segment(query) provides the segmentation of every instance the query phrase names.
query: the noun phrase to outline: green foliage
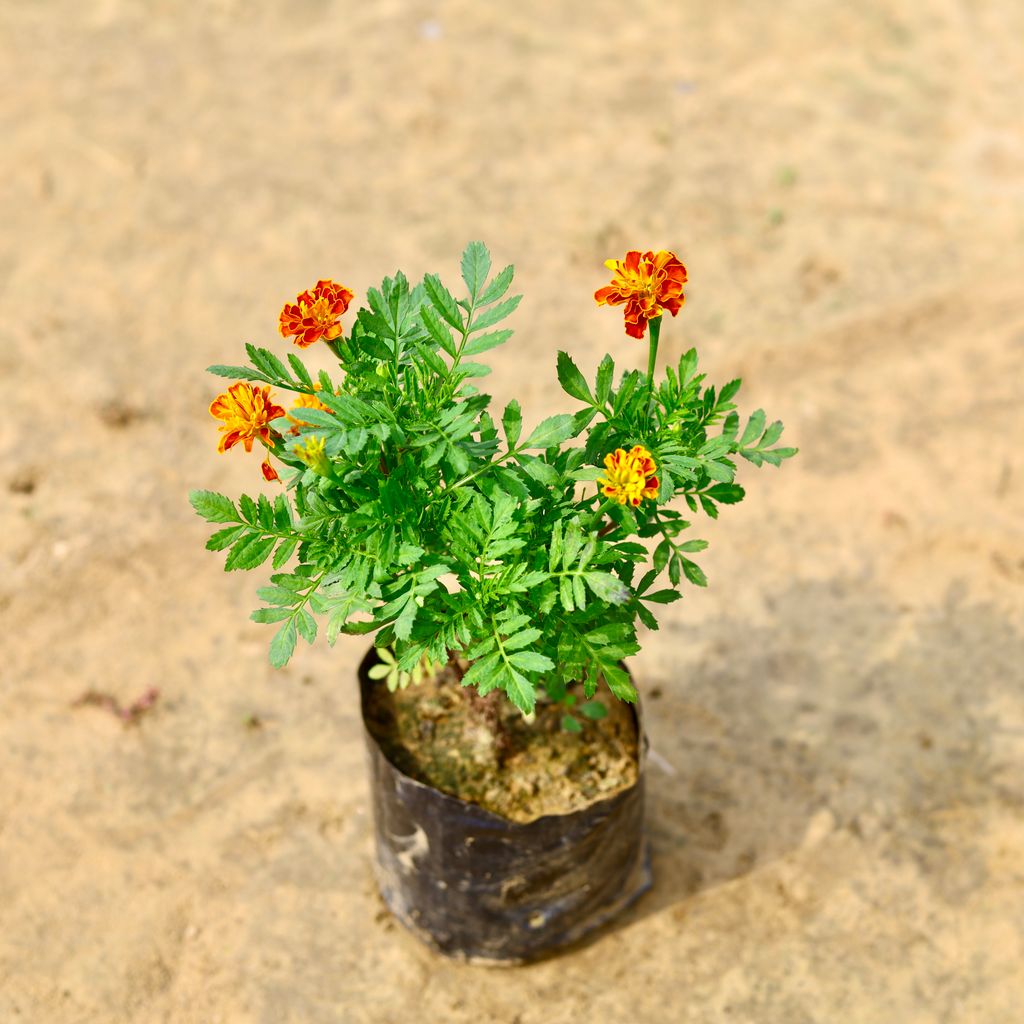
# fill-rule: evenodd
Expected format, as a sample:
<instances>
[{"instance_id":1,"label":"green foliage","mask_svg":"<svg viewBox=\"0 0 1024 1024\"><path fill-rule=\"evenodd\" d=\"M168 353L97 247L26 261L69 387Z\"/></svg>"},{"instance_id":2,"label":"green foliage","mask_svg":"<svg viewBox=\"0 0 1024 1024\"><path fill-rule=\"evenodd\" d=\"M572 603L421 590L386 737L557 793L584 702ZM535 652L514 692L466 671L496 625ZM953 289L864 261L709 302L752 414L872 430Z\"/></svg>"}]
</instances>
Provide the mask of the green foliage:
<instances>
[{"instance_id":1,"label":"green foliage","mask_svg":"<svg viewBox=\"0 0 1024 1024\"><path fill-rule=\"evenodd\" d=\"M369 678L377 680L383 680L391 692L407 688L410 684L417 685L440 667L425 657L418 662L409 672L400 668L396 656L390 648L385 647L377 650L380 661L368 670Z\"/></svg>"},{"instance_id":2,"label":"green foliage","mask_svg":"<svg viewBox=\"0 0 1024 1024\"><path fill-rule=\"evenodd\" d=\"M227 552L225 569L253 569L270 559L274 570L253 619L277 626L270 652L274 666L285 665L300 638L312 644L321 625L331 645L342 634L372 634L383 659L373 672L393 688L415 682L429 668L459 654L471 663L463 681L483 694L499 688L526 714L533 710L540 686L565 705L564 726L575 732L607 713L598 690L630 702L637 697L621 662L638 651L637 624L657 629L656 607L678 600L683 581L704 587L708 580L693 558L707 542L683 536L691 524L668 505L674 500L712 517L745 495L735 478L737 455L755 465L777 465L796 451L775 446L783 428L758 409L741 429L733 401L741 382L706 387L692 349L656 383L634 369L617 375L611 355L601 361L592 384L566 351L557 353L557 380L579 408L547 417L530 429L517 402L511 401L495 423L488 398L472 382L490 370L473 359L508 341L512 331L498 325L517 308L520 296L507 297L513 275L511 266L492 276L489 252L476 241L462 255L464 294L457 298L435 274L413 287L401 272L369 291L348 336L329 343L340 372L312 374L293 351L284 362L267 349L247 345L248 365L210 367L214 374L317 397L324 407L273 421L272 450L281 467L287 495L231 498L199 490L190 496L197 513L218 527L206 546ZM640 444L649 450L657 465L660 495L636 508L607 501L595 485L608 452ZM323 443L325 458L311 459L309 442Z\"/></svg>"}]
</instances>

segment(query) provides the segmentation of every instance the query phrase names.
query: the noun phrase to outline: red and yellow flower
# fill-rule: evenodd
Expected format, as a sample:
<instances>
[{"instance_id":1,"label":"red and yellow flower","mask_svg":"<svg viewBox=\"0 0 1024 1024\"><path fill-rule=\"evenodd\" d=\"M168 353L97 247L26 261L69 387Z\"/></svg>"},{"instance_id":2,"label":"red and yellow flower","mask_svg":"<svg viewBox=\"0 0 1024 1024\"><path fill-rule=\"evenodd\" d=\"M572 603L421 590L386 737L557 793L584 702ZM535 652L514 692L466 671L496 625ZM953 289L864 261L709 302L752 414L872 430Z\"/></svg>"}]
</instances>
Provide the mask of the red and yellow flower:
<instances>
[{"instance_id":1,"label":"red and yellow flower","mask_svg":"<svg viewBox=\"0 0 1024 1024\"><path fill-rule=\"evenodd\" d=\"M272 432L269 426L271 421L285 414L285 410L271 401L269 386L260 387L240 381L217 397L210 406L210 414L222 421L218 451L224 453L240 442L247 452L251 452L256 438L268 447L272 445ZM270 463L268 454L261 467L265 479L272 481L280 478Z\"/></svg>"},{"instance_id":2,"label":"red and yellow flower","mask_svg":"<svg viewBox=\"0 0 1024 1024\"><path fill-rule=\"evenodd\" d=\"M594 297L599 305L625 305L624 315L627 335L638 339L643 338L649 321L660 317L665 309L675 316L684 303L683 287L688 280L686 268L673 252L663 250L643 253L633 250L628 252L623 260L609 259L605 264L614 274L611 284L598 290Z\"/></svg>"},{"instance_id":3,"label":"red and yellow flower","mask_svg":"<svg viewBox=\"0 0 1024 1024\"><path fill-rule=\"evenodd\" d=\"M627 452L620 448L605 457L605 474L599 478L598 483L604 496L615 500L621 505L628 503L635 507L641 504L642 499L657 500L660 484L655 472L656 465L649 451L641 445L637 445Z\"/></svg>"},{"instance_id":4,"label":"red and yellow flower","mask_svg":"<svg viewBox=\"0 0 1024 1024\"><path fill-rule=\"evenodd\" d=\"M341 335L342 329L339 320L355 296L350 290L329 280L319 280L312 292L306 291L297 296L296 302L284 305L279 318L279 331L284 338L294 337L297 345L302 348L308 347L322 338L330 342Z\"/></svg>"},{"instance_id":5,"label":"red and yellow flower","mask_svg":"<svg viewBox=\"0 0 1024 1024\"><path fill-rule=\"evenodd\" d=\"M284 415L285 410L271 401L269 386L260 387L241 381L233 385L211 403L210 414L224 422L220 429L222 433L217 451L225 452L241 442L247 452L251 452L254 439L258 438L269 446L271 439L270 421Z\"/></svg>"}]
</instances>

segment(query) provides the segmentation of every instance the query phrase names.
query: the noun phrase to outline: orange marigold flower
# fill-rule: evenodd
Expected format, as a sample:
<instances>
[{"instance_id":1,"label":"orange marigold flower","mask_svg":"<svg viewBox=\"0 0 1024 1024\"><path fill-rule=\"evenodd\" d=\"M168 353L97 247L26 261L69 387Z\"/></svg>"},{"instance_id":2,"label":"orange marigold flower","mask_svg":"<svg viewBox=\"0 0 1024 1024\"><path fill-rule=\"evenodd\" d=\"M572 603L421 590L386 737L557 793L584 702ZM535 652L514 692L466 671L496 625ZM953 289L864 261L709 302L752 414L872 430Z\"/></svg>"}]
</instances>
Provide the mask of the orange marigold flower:
<instances>
[{"instance_id":1,"label":"orange marigold flower","mask_svg":"<svg viewBox=\"0 0 1024 1024\"><path fill-rule=\"evenodd\" d=\"M342 330L339 321L354 297L354 293L330 280L319 280L312 292L306 291L298 295L295 303L285 304L279 318L279 331L284 338L294 336L297 346L306 348L322 338L330 341L340 337Z\"/></svg>"},{"instance_id":2,"label":"orange marigold flower","mask_svg":"<svg viewBox=\"0 0 1024 1024\"><path fill-rule=\"evenodd\" d=\"M210 406L210 414L224 422L220 429L222 433L218 447L218 452L225 452L241 441L247 452L251 452L254 439L258 437L262 442L269 445L271 441L270 421L285 414L285 409L270 402L270 386L259 387L248 383L241 382L233 385L224 393L218 396Z\"/></svg>"},{"instance_id":3,"label":"orange marigold flower","mask_svg":"<svg viewBox=\"0 0 1024 1024\"><path fill-rule=\"evenodd\" d=\"M605 265L615 273L611 284L598 290L594 297L599 305L625 305L626 335L639 339L644 337L648 321L659 318L665 309L675 316L684 303L683 285L688 281L686 268L674 253L664 250L644 253L634 250L628 252L624 260L608 260Z\"/></svg>"},{"instance_id":4,"label":"orange marigold flower","mask_svg":"<svg viewBox=\"0 0 1024 1024\"><path fill-rule=\"evenodd\" d=\"M639 506L643 498L656 500L659 492L659 480L655 475L656 465L649 451L641 445L636 445L628 452L620 448L605 457L605 474L597 480L604 496L615 499L619 504L629 503L634 507Z\"/></svg>"}]
</instances>

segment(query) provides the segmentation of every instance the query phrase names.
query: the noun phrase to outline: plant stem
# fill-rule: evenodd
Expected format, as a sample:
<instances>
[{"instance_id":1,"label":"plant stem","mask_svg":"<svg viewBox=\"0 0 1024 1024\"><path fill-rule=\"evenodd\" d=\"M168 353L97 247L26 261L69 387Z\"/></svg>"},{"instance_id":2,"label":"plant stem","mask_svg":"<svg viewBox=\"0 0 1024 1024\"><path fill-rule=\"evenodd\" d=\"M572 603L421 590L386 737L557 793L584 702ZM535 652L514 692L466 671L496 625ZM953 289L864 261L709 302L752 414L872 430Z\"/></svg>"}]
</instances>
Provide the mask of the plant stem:
<instances>
[{"instance_id":1,"label":"plant stem","mask_svg":"<svg viewBox=\"0 0 1024 1024\"><path fill-rule=\"evenodd\" d=\"M502 765L511 750L511 737L506 727L502 713L503 708L502 691L497 689L482 697L474 686L464 688L468 706L472 714L480 720L493 738L495 755L498 765ZM454 656L449 663L450 667L460 684L465 672L458 657Z\"/></svg>"},{"instance_id":2,"label":"plant stem","mask_svg":"<svg viewBox=\"0 0 1024 1024\"><path fill-rule=\"evenodd\" d=\"M654 376L662 318L660 316L649 321L649 350L647 374L648 391L650 400L649 412L653 410L654 398Z\"/></svg>"},{"instance_id":3,"label":"plant stem","mask_svg":"<svg viewBox=\"0 0 1024 1024\"><path fill-rule=\"evenodd\" d=\"M606 497L595 511L584 527L584 532L588 533L596 527L605 514L607 510L615 504L615 499ZM600 491L598 494L600 498Z\"/></svg>"}]
</instances>

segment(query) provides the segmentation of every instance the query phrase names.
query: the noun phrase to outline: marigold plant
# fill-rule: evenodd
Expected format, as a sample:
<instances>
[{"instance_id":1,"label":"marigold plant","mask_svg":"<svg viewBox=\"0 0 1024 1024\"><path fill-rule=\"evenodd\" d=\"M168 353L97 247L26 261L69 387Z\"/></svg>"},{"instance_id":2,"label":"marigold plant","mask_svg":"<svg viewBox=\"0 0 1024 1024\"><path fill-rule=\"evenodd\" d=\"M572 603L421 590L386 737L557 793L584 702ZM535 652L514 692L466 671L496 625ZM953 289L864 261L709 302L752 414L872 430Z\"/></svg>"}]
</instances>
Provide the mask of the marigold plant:
<instances>
[{"instance_id":1,"label":"marigold plant","mask_svg":"<svg viewBox=\"0 0 1024 1024\"><path fill-rule=\"evenodd\" d=\"M220 451L259 439L277 464L282 487L275 496L229 498L212 491L194 491L190 498L199 515L220 526L206 546L227 552L225 569L252 569L271 559L275 572L257 594L264 603L252 618L278 626L270 647L272 664L283 666L300 638L313 642L322 623L330 644L341 634L373 634L389 686L405 685L430 666L458 657L470 664L462 680L483 694L499 687L525 713L532 711L539 690L570 704L573 686L591 699L602 685L626 702L637 697L621 660L638 651L637 625L657 629L655 607L678 600L680 583L707 584L694 556L707 542L684 536L691 524L673 504L713 517L745 495L735 478L737 456L755 465L778 465L796 449L776 446L783 429L757 409L742 426L733 402L741 381L708 387L692 349L655 379L661 318L682 308L686 269L672 252L633 252L608 264L616 278L594 295L599 304L624 305L627 335L648 338L647 372L617 369L607 354L590 382L566 351L557 353L557 379L577 408L552 415L528 430L518 401L509 402L497 420L490 412L491 399L472 383L491 371L476 358L508 340L512 330L499 325L517 308L520 296L508 297L513 267L491 276L491 258L482 243L471 243L461 259L464 294L458 298L432 273L413 287L401 272L370 291L345 335L340 321L355 296L326 279L282 310L279 332L300 347L324 345L337 369L314 374L293 350L284 361L270 349L247 345L248 364L210 367L212 373L237 380L210 408L221 421Z\"/></svg>"}]
</instances>

